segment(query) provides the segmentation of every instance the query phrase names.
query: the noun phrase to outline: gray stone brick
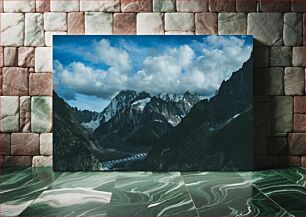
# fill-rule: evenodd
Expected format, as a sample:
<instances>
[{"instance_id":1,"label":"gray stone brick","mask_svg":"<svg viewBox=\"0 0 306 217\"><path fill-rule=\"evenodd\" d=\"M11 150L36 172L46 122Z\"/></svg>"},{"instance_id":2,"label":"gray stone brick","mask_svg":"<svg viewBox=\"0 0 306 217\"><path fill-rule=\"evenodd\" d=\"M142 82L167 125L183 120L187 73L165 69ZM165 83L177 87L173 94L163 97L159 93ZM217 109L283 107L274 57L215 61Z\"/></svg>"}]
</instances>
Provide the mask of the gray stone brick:
<instances>
[{"instance_id":1,"label":"gray stone brick","mask_svg":"<svg viewBox=\"0 0 306 217\"><path fill-rule=\"evenodd\" d=\"M175 10L175 0L153 0L153 11L156 12L174 12Z\"/></svg>"},{"instance_id":2,"label":"gray stone brick","mask_svg":"<svg viewBox=\"0 0 306 217\"><path fill-rule=\"evenodd\" d=\"M11 154L14 155L38 155L39 153L39 134L31 133L12 133L11 138Z\"/></svg>"},{"instance_id":3,"label":"gray stone brick","mask_svg":"<svg viewBox=\"0 0 306 217\"><path fill-rule=\"evenodd\" d=\"M284 82L285 94L288 95L303 95L305 94L304 85L305 81L304 80L305 73L304 75L304 68L298 67L286 67L285 70Z\"/></svg>"},{"instance_id":4,"label":"gray stone brick","mask_svg":"<svg viewBox=\"0 0 306 217\"><path fill-rule=\"evenodd\" d=\"M303 14L301 13L286 13L284 16L284 44L288 46L297 46L302 45L303 41Z\"/></svg>"},{"instance_id":5,"label":"gray stone brick","mask_svg":"<svg viewBox=\"0 0 306 217\"><path fill-rule=\"evenodd\" d=\"M305 12L304 8L305 2L304 0L291 0L291 11L294 12Z\"/></svg>"},{"instance_id":6,"label":"gray stone brick","mask_svg":"<svg viewBox=\"0 0 306 217\"><path fill-rule=\"evenodd\" d=\"M231 0L209 0L209 11L214 12L235 12L235 1Z\"/></svg>"},{"instance_id":7,"label":"gray stone brick","mask_svg":"<svg viewBox=\"0 0 306 217\"><path fill-rule=\"evenodd\" d=\"M247 24L247 17L245 13L219 13L218 18L218 33L221 34L246 34Z\"/></svg>"},{"instance_id":8,"label":"gray stone brick","mask_svg":"<svg viewBox=\"0 0 306 217\"><path fill-rule=\"evenodd\" d=\"M264 91L265 89L265 94L270 95L283 95L284 91L283 87L284 85L284 69L281 67L273 67L267 69L264 74L264 84L265 86Z\"/></svg>"},{"instance_id":9,"label":"gray stone brick","mask_svg":"<svg viewBox=\"0 0 306 217\"><path fill-rule=\"evenodd\" d=\"M236 11L239 12L256 12L256 0L236 0Z\"/></svg>"},{"instance_id":10,"label":"gray stone brick","mask_svg":"<svg viewBox=\"0 0 306 217\"><path fill-rule=\"evenodd\" d=\"M301 66L305 67L306 66L305 61L306 56L305 53L305 47L295 47L293 48L292 61L292 65L295 66Z\"/></svg>"},{"instance_id":11,"label":"gray stone brick","mask_svg":"<svg viewBox=\"0 0 306 217\"><path fill-rule=\"evenodd\" d=\"M292 64L292 49L291 47L283 46L277 47L279 46L274 46L276 47L271 47L270 52L270 66L291 66Z\"/></svg>"},{"instance_id":12,"label":"gray stone brick","mask_svg":"<svg viewBox=\"0 0 306 217\"><path fill-rule=\"evenodd\" d=\"M31 130L32 132L43 133L47 133L51 131L52 129L52 97L32 97L31 106Z\"/></svg>"},{"instance_id":13,"label":"gray stone brick","mask_svg":"<svg viewBox=\"0 0 306 217\"><path fill-rule=\"evenodd\" d=\"M5 161L4 163L5 167L27 167L31 166L32 162L32 156L5 156L4 161Z\"/></svg>"},{"instance_id":14,"label":"gray stone brick","mask_svg":"<svg viewBox=\"0 0 306 217\"><path fill-rule=\"evenodd\" d=\"M274 96L272 100L272 132L275 133L282 133L291 132L293 128L293 97L289 96Z\"/></svg>"},{"instance_id":15,"label":"gray stone brick","mask_svg":"<svg viewBox=\"0 0 306 217\"><path fill-rule=\"evenodd\" d=\"M260 0L260 10L264 12L289 12L290 10L290 0L280 0L276 2L277 1L269 0Z\"/></svg>"},{"instance_id":16,"label":"gray stone brick","mask_svg":"<svg viewBox=\"0 0 306 217\"><path fill-rule=\"evenodd\" d=\"M166 13L165 16L165 30L168 31L194 31L195 27L195 23L194 16L192 13Z\"/></svg>"},{"instance_id":17,"label":"gray stone brick","mask_svg":"<svg viewBox=\"0 0 306 217\"><path fill-rule=\"evenodd\" d=\"M282 45L283 43L283 14L281 13L249 13L248 16L247 34L253 35L254 37L254 41L255 45L260 46L267 46Z\"/></svg>"},{"instance_id":18,"label":"gray stone brick","mask_svg":"<svg viewBox=\"0 0 306 217\"><path fill-rule=\"evenodd\" d=\"M204 12L208 11L207 0L176 0L176 7L178 12Z\"/></svg>"},{"instance_id":19,"label":"gray stone brick","mask_svg":"<svg viewBox=\"0 0 306 217\"><path fill-rule=\"evenodd\" d=\"M291 133L288 135L289 151L291 155L305 155L305 138L306 134L302 133Z\"/></svg>"},{"instance_id":20,"label":"gray stone brick","mask_svg":"<svg viewBox=\"0 0 306 217\"><path fill-rule=\"evenodd\" d=\"M52 161L53 163L52 158L53 160L52 156L34 156L33 159L32 163L32 167L52 167Z\"/></svg>"},{"instance_id":21,"label":"gray stone brick","mask_svg":"<svg viewBox=\"0 0 306 217\"><path fill-rule=\"evenodd\" d=\"M196 34L217 34L218 32L218 28L217 23L218 17L217 13L209 13L203 12L205 13L196 13L195 16L195 20Z\"/></svg>"}]
</instances>

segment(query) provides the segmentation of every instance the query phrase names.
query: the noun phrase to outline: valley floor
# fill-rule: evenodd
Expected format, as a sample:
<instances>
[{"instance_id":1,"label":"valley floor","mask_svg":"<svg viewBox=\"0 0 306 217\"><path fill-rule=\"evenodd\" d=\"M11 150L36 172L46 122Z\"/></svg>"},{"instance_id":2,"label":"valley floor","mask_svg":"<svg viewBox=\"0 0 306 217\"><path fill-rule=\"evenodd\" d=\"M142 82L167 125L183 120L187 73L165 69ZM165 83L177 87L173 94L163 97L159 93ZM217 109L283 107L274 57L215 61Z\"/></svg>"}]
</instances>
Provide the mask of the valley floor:
<instances>
[{"instance_id":1,"label":"valley floor","mask_svg":"<svg viewBox=\"0 0 306 217\"><path fill-rule=\"evenodd\" d=\"M305 216L305 168L294 167L285 169L250 172L171 172L167 173L135 172L53 172L51 168L44 168L6 169L1 172L0 201L0 216L138 216Z\"/></svg>"}]
</instances>

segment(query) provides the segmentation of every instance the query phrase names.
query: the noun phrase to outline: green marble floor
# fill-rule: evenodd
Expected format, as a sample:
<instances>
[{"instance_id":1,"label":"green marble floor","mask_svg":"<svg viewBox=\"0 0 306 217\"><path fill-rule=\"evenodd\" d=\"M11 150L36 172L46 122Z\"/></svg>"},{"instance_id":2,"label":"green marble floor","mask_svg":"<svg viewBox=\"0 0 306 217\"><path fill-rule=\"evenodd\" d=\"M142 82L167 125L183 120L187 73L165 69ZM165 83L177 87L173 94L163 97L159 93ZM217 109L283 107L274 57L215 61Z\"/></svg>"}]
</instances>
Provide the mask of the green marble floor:
<instances>
[{"instance_id":1,"label":"green marble floor","mask_svg":"<svg viewBox=\"0 0 306 217\"><path fill-rule=\"evenodd\" d=\"M305 216L305 168L296 168L250 172L175 172L163 173L141 172L69 172L61 173L53 172L51 168L4 169L0 175L1 182L0 191L0 216Z\"/></svg>"}]
</instances>

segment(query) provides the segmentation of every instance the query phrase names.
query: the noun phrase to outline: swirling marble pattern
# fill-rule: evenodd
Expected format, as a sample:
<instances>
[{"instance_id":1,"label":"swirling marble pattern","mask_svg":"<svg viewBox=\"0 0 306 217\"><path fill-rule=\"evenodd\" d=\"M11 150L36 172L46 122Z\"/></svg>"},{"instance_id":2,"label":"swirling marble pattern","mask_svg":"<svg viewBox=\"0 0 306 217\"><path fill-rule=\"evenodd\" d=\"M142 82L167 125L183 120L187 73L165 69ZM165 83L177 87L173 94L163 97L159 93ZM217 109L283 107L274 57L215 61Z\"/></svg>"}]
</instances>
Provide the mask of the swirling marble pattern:
<instances>
[{"instance_id":1,"label":"swirling marble pattern","mask_svg":"<svg viewBox=\"0 0 306 217\"><path fill-rule=\"evenodd\" d=\"M0 216L14 216L18 215L38 197L43 191L47 189L50 184L56 179L59 174L52 172L50 168L29 168L27 169L19 169L14 172L14 170L4 170L1 175L2 179L1 178L0 196L1 200L0 211L1 211Z\"/></svg>"},{"instance_id":2,"label":"swirling marble pattern","mask_svg":"<svg viewBox=\"0 0 306 217\"><path fill-rule=\"evenodd\" d=\"M261 171L250 173L241 173L241 176L246 180L253 184L254 186L275 202L281 206L285 210L291 214L295 216L305 216L305 189L302 185L298 184L282 175L274 170L267 170L265 171Z\"/></svg>"},{"instance_id":3,"label":"swirling marble pattern","mask_svg":"<svg viewBox=\"0 0 306 217\"><path fill-rule=\"evenodd\" d=\"M264 195L261 193L248 182L243 179L238 174L229 172L204 172L202 173L183 173L184 180L194 202L200 216L275 216L289 216L286 211L275 204Z\"/></svg>"},{"instance_id":4,"label":"swirling marble pattern","mask_svg":"<svg viewBox=\"0 0 306 217\"><path fill-rule=\"evenodd\" d=\"M282 175L287 178L304 187L306 186L306 182L305 178L306 170L304 168L298 167L290 167L292 168L280 169L275 171L279 173Z\"/></svg>"},{"instance_id":5,"label":"swirling marble pattern","mask_svg":"<svg viewBox=\"0 0 306 217\"><path fill-rule=\"evenodd\" d=\"M101 173L73 172L65 172L58 179L53 182L51 186L38 197L31 206L26 209L21 215L24 216L35 216L35 213L40 213L40 215L49 216L76 216L74 215L83 216L105 216L109 207L113 188L115 183L116 175L115 173Z\"/></svg>"},{"instance_id":6,"label":"swirling marble pattern","mask_svg":"<svg viewBox=\"0 0 306 217\"><path fill-rule=\"evenodd\" d=\"M253 172L190 172L186 173L174 172L163 173L141 172L76 172L54 173L51 168L41 168L35 169L27 168L25 169L7 169L1 172L1 182L0 195L1 201L0 216L122 216L246 216L304 216L304 210L305 204L304 200L305 192L304 168L290 168L279 170L273 170Z\"/></svg>"}]
</instances>

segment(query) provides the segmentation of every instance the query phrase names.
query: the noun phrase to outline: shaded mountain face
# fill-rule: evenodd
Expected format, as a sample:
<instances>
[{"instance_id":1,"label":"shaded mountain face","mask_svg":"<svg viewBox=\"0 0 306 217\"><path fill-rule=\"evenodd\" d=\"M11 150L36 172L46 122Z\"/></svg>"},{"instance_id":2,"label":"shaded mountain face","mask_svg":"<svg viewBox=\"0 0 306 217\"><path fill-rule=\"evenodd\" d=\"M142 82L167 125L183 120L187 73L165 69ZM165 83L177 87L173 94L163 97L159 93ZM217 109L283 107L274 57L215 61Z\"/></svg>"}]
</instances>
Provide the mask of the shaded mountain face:
<instances>
[{"instance_id":1,"label":"shaded mountain face","mask_svg":"<svg viewBox=\"0 0 306 217\"><path fill-rule=\"evenodd\" d=\"M54 125L53 138L54 145L53 152L53 167L55 171L70 171L83 170L87 171L98 170L100 169L100 164L98 159L93 155L92 150L97 150L97 141L94 136L91 135L89 131L82 126L79 122L81 118L80 113L75 111L75 109L71 107L53 91L54 114L53 121ZM103 154L103 149L98 150Z\"/></svg>"},{"instance_id":2,"label":"shaded mountain face","mask_svg":"<svg viewBox=\"0 0 306 217\"><path fill-rule=\"evenodd\" d=\"M200 100L199 96L187 92L181 96L177 96L173 94L162 94L155 96L151 96L145 92L138 93L133 91L121 91L111 102L110 104L103 112L111 110L108 108L114 108L113 111L117 110L111 118L107 121L102 121L99 127L93 133L103 147L134 153L137 152L147 152L153 144L154 140L162 135L173 127L180 123L182 118L188 113L193 105Z\"/></svg>"},{"instance_id":3,"label":"shaded mountain face","mask_svg":"<svg viewBox=\"0 0 306 217\"><path fill-rule=\"evenodd\" d=\"M156 144L149 153L146 161L148 170L231 170L238 169L245 170L252 169L252 106L252 58L246 62L241 69L233 73L230 79L222 83L217 94L209 100L202 100L198 102L181 122L180 124L163 135L154 142Z\"/></svg>"}]
</instances>

